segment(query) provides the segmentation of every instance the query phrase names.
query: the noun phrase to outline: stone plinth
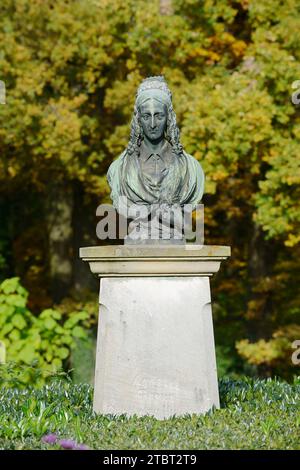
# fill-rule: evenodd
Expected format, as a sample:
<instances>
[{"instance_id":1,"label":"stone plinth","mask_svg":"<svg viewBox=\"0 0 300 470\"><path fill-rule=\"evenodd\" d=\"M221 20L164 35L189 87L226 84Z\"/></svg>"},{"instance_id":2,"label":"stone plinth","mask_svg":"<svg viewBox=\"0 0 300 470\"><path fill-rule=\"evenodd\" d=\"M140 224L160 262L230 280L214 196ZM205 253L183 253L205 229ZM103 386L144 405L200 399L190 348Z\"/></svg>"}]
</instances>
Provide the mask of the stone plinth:
<instances>
[{"instance_id":1,"label":"stone plinth","mask_svg":"<svg viewBox=\"0 0 300 470\"><path fill-rule=\"evenodd\" d=\"M94 400L94 411L101 413L136 415L153 415L160 419L175 415L183 415L187 413L202 413L219 406L219 401L210 293L209 276L218 271L221 261L230 256L230 248L207 246L201 247L192 245L187 247L161 248L113 246L81 248L80 255L82 259L89 262L91 271L100 276L100 304L97 349Z\"/></svg>"}]
</instances>

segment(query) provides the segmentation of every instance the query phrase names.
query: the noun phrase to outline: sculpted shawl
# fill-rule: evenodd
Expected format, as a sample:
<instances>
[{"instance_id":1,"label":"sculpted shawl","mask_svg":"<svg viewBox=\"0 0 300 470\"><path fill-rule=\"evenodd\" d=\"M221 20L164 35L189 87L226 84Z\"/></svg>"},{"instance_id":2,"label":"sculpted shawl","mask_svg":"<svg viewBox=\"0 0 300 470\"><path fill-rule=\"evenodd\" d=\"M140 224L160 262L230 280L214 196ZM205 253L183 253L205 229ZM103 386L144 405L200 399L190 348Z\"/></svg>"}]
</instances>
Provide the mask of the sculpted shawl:
<instances>
[{"instance_id":1,"label":"sculpted shawl","mask_svg":"<svg viewBox=\"0 0 300 470\"><path fill-rule=\"evenodd\" d=\"M111 190L111 197L114 207L118 209L118 202L119 196L127 196L128 203L145 205L158 204L180 204L178 205L191 204L194 208L201 199L204 189L204 174L201 166L197 160L183 151L180 155L176 154L169 143L172 156L167 174L159 185L155 185L148 179L142 173L140 165L139 156L135 154L129 155L126 150L110 166L107 175L108 180Z\"/></svg>"}]
</instances>

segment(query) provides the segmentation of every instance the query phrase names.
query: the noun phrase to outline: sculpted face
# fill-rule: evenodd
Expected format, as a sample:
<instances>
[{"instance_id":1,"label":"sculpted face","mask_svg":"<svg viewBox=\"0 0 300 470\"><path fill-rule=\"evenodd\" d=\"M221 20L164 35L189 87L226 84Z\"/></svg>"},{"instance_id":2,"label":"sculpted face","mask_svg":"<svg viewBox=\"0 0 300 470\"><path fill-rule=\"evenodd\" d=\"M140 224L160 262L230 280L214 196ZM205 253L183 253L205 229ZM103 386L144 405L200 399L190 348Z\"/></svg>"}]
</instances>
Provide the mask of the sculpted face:
<instances>
[{"instance_id":1,"label":"sculpted face","mask_svg":"<svg viewBox=\"0 0 300 470\"><path fill-rule=\"evenodd\" d=\"M159 101L153 98L151 98L146 101L140 106L140 123L144 132L144 134L149 141L154 143L160 141L163 137L166 126L167 120L167 109L165 105Z\"/></svg>"}]
</instances>

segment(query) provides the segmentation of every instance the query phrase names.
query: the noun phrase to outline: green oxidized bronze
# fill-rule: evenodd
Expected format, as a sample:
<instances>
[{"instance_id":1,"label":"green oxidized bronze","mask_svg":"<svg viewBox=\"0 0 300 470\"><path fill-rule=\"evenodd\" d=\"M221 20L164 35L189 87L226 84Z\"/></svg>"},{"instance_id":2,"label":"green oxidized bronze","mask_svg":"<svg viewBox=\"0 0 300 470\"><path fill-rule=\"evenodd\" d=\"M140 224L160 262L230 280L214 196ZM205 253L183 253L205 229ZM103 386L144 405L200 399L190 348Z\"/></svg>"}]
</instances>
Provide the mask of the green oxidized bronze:
<instances>
[{"instance_id":1,"label":"green oxidized bronze","mask_svg":"<svg viewBox=\"0 0 300 470\"><path fill-rule=\"evenodd\" d=\"M189 203L194 208L201 200L204 189L204 174L200 164L195 158L185 152L180 142L179 131L176 121L176 117L172 104L172 96L164 78L159 76L146 78L138 88L131 127L130 139L126 150L110 165L107 176L110 187L113 204L120 214L126 215L121 202L126 197L127 205L137 205L147 209L147 216L137 217L130 225L131 229L138 226L140 231L139 242L145 242L150 238L148 230L148 220L157 218L157 224L160 233L164 219L161 215L162 211L171 207L181 207ZM172 232L169 239L173 239L176 232L176 220L171 217Z\"/></svg>"}]
</instances>

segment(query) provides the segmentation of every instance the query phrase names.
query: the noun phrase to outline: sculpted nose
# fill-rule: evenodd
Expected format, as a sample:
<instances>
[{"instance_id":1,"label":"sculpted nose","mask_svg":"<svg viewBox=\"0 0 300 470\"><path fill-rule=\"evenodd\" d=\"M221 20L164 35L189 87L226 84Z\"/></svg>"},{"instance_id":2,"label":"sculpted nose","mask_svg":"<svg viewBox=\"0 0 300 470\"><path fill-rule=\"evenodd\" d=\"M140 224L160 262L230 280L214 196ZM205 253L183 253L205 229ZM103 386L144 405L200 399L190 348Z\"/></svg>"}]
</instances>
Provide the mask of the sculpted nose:
<instances>
[{"instance_id":1,"label":"sculpted nose","mask_svg":"<svg viewBox=\"0 0 300 470\"><path fill-rule=\"evenodd\" d=\"M151 119L151 128L154 128L155 126L155 118L152 114Z\"/></svg>"}]
</instances>

